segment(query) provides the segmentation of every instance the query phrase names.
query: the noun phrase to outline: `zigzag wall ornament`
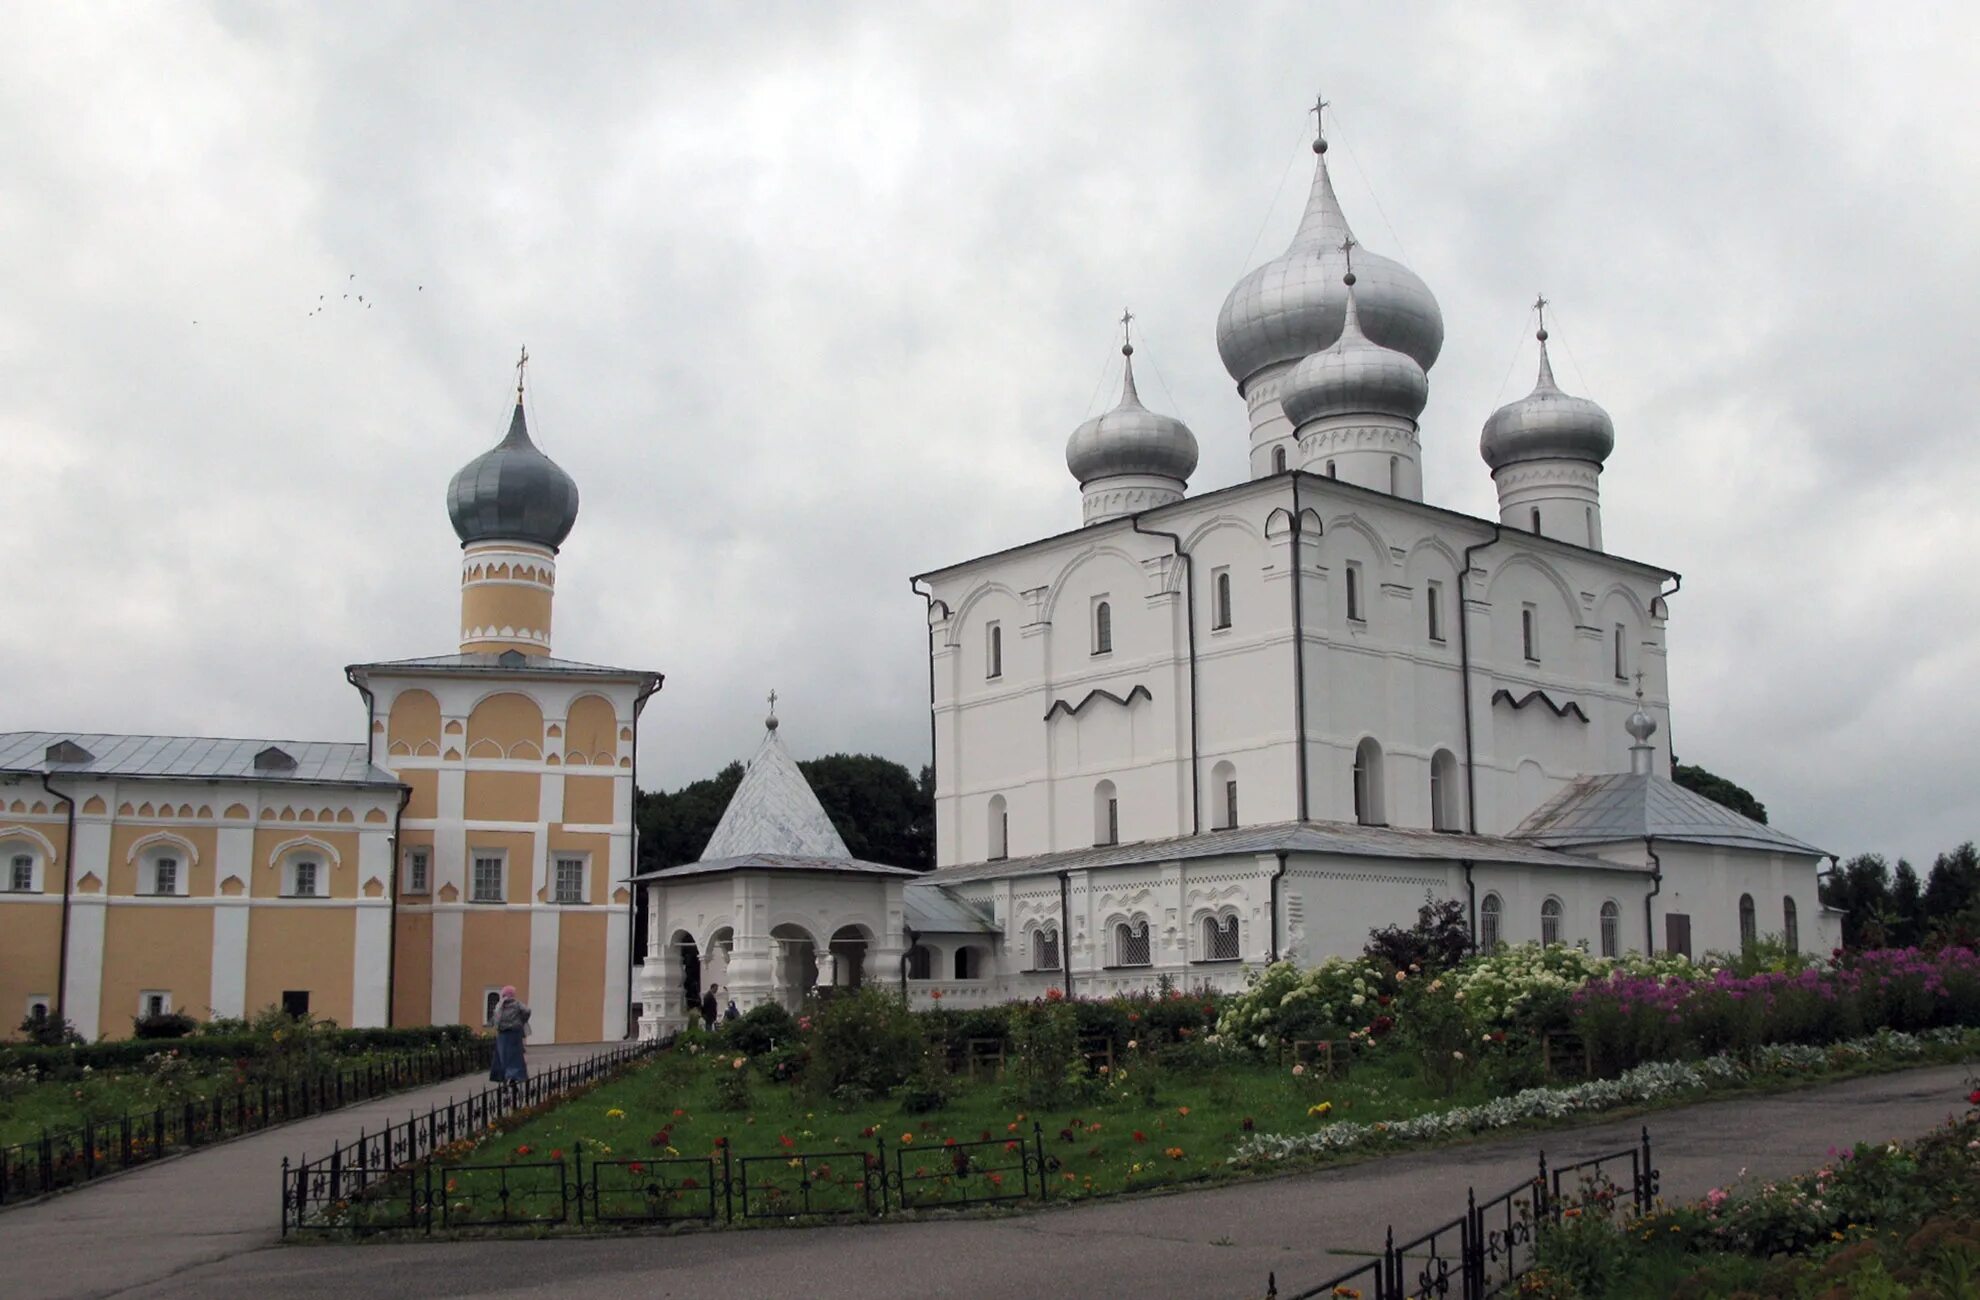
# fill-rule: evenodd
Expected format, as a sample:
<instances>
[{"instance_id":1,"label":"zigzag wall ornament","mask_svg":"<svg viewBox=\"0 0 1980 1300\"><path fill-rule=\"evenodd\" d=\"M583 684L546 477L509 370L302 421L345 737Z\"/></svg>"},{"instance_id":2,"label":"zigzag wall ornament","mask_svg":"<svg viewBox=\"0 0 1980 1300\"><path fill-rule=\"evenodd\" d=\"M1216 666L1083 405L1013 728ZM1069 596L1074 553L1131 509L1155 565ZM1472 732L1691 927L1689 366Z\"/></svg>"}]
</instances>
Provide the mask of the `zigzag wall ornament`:
<instances>
[{"instance_id":1,"label":"zigzag wall ornament","mask_svg":"<svg viewBox=\"0 0 1980 1300\"><path fill-rule=\"evenodd\" d=\"M1563 704L1556 704L1544 690L1534 689L1516 700L1508 689L1501 688L1494 692L1491 702L1495 706L1502 701L1518 711L1537 699L1558 717L1565 718L1571 714L1585 724L1590 720L1579 704L1571 700Z\"/></svg>"},{"instance_id":2,"label":"zigzag wall ornament","mask_svg":"<svg viewBox=\"0 0 1980 1300\"><path fill-rule=\"evenodd\" d=\"M1128 707L1138 698L1152 701L1152 693L1144 684L1136 684L1124 699L1103 688L1095 688L1075 705L1062 698L1054 701L1044 716L1044 720L1048 722L1061 711L1070 716L1076 716L1096 698L1104 698L1124 707Z\"/></svg>"}]
</instances>

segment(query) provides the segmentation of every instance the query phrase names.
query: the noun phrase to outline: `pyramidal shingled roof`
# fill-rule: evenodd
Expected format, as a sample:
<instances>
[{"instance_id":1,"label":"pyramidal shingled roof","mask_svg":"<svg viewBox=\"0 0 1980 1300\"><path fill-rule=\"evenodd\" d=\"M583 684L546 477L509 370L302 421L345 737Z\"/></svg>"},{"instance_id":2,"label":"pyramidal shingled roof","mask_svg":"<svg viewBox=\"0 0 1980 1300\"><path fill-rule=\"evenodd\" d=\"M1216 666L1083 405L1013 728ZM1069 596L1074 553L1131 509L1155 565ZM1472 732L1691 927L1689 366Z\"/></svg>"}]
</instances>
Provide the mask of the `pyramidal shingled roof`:
<instances>
[{"instance_id":1,"label":"pyramidal shingled roof","mask_svg":"<svg viewBox=\"0 0 1980 1300\"><path fill-rule=\"evenodd\" d=\"M813 858L850 860L852 855L796 763L783 746L773 721L701 856L702 861L771 854Z\"/></svg>"},{"instance_id":2,"label":"pyramidal shingled roof","mask_svg":"<svg viewBox=\"0 0 1980 1300\"><path fill-rule=\"evenodd\" d=\"M1569 784L1512 830L1511 837L1556 846L1590 845L1646 838L1823 856L1826 852L1716 803L1664 777L1639 772L1584 777Z\"/></svg>"}]
</instances>

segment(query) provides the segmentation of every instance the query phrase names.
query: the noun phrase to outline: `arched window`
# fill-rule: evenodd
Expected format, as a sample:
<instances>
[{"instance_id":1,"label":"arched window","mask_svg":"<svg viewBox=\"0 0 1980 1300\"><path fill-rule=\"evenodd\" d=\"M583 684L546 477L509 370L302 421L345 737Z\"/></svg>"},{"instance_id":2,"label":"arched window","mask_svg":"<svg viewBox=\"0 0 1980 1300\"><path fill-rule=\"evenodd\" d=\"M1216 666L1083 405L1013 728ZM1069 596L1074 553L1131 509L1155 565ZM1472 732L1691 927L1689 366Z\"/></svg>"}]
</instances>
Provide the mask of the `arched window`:
<instances>
[{"instance_id":1,"label":"arched window","mask_svg":"<svg viewBox=\"0 0 1980 1300\"><path fill-rule=\"evenodd\" d=\"M165 844L145 850L140 860L136 890L142 894L174 896L188 893L187 875L189 867L188 854L176 844Z\"/></svg>"},{"instance_id":2,"label":"arched window","mask_svg":"<svg viewBox=\"0 0 1980 1300\"><path fill-rule=\"evenodd\" d=\"M931 978L933 966L933 951L922 944L911 947L906 955L908 978L912 980L927 980Z\"/></svg>"},{"instance_id":3,"label":"arched window","mask_svg":"<svg viewBox=\"0 0 1980 1300\"><path fill-rule=\"evenodd\" d=\"M1272 455L1272 472L1276 474L1285 472L1287 467L1287 460L1286 449L1282 446L1274 448Z\"/></svg>"},{"instance_id":4,"label":"arched window","mask_svg":"<svg viewBox=\"0 0 1980 1300\"><path fill-rule=\"evenodd\" d=\"M1381 748L1373 738L1365 738L1358 744L1353 765L1353 803L1356 822L1365 825L1387 825L1383 784L1383 761Z\"/></svg>"},{"instance_id":5,"label":"arched window","mask_svg":"<svg viewBox=\"0 0 1980 1300\"><path fill-rule=\"evenodd\" d=\"M1239 937L1239 921L1237 916L1231 915L1221 920L1216 917L1203 917L1203 961L1237 961L1241 956Z\"/></svg>"},{"instance_id":6,"label":"arched window","mask_svg":"<svg viewBox=\"0 0 1980 1300\"><path fill-rule=\"evenodd\" d=\"M1799 952L1798 913L1795 901L1790 895L1783 898L1783 939L1787 949Z\"/></svg>"},{"instance_id":7,"label":"arched window","mask_svg":"<svg viewBox=\"0 0 1980 1300\"><path fill-rule=\"evenodd\" d=\"M1237 826L1237 780L1234 766L1227 760L1216 763L1211 772L1208 796L1210 803L1210 823L1213 830L1229 829Z\"/></svg>"},{"instance_id":8,"label":"arched window","mask_svg":"<svg viewBox=\"0 0 1980 1300\"><path fill-rule=\"evenodd\" d=\"M1361 573L1359 564L1350 562L1345 569L1346 616L1351 621L1359 622L1363 620L1361 593Z\"/></svg>"},{"instance_id":9,"label":"arched window","mask_svg":"<svg viewBox=\"0 0 1980 1300\"><path fill-rule=\"evenodd\" d=\"M1114 782L1103 780L1096 785L1094 795L1094 844L1098 846L1113 845L1120 843L1119 824L1119 800Z\"/></svg>"},{"instance_id":10,"label":"arched window","mask_svg":"<svg viewBox=\"0 0 1980 1300\"><path fill-rule=\"evenodd\" d=\"M1620 907L1614 900L1607 900L1601 906L1599 915L1600 929L1600 955L1606 958L1617 958L1619 953Z\"/></svg>"},{"instance_id":11,"label":"arched window","mask_svg":"<svg viewBox=\"0 0 1980 1300\"><path fill-rule=\"evenodd\" d=\"M1232 624L1231 577L1228 568L1216 570L1213 579L1213 630L1229 628Z\"/></svg>"},{"instance_id":12,"label":"arched window","mask_svg":"<svg viewBox=\"0 0 1980 1300\"><path fill-rule=\"evenodd\" d=\"M1757 924L1755 902L1750 894L1742 894L1739 901L1739 930L1742 949L1750 949L1757 941Z\"/></svg>"},{"instance_id":13,"label":"arched window","mask_svg":"<svg viewBox=\"0 0 1980 1300\"><path fill-rule=\"evenodd\" d=\"M1628 677L1628 662L1626 653L1625 624L1616 624L1613 630L1613 641L1614 677L1619 681L1626 681Z\"/></svg>"},{"instance_id":14,"label":"arched window","mask_svg":"<svg viewBox=\"0 0 1980 1300\"><path fill-rule=\"evenodd\" d=\"M1480 951L1488 953L1497 948L1501 941L1503 904L1497 893L1489 893L1480 901L1478 947Z\"/></svg>"},{"instance_id":15,"label":"arched window","mask_svg":"<svg viewBox=\"0 0 1980 1300\"><path fill-rule=\"evenodd\" d=\"M987 848L986 857L990 860L1002 860L1009 856L1008 828L1009 821L1006 799L1001 794L990 797L987 812Z\"/></svg>"},{"instance_id":16,"label":"arched window","mask_svg":"<svg viewBox=\"0 0 1980 1300\"><path fill-rule=\"evenodd\" d=\"M1031 969L1035 971L1057 971L1061 969L1060 958L1059 930L1055 927L1040 927L1032 933Z\"/></svg>"},{"instance_id":17,"label":"arched window","mask_svg":"<svg viewBox=\"0 0 1980 1300\"><path fill-rule=\"evenodd\" d=\"M1389 459L1389 493L1393 495L1400 495L1399 476L1399 458L1392 455Z\"/></svg>"},{"instance_id":18,"label":"arched window","mask_svg":"<svg viewBox=\"0 0 1980 1300\"><path fill-rule=\"evenodd\" d=\"M1326 462L1325 471L1325 476L1330 479L1336 478L1336 462L1330 459Z\"/></svg>"},{"instance_id":19,"label":"arched window","mask_svg":"<svg viewBox=\"0 0 1980 1300\"><path fill-rule=\"evenodd\" d=\"M1092 653L1096 655L1110 653L1113 647L1111 608L1109 601L1101 600L1094 605L1093 614L1092 639L1093 644Z\"/></svg>"},{"instance_id":20,"label":"arched window","mask_svg":"<svg viewBox=\"0 0 1980 1300\"><path fill-rule=\"evenodd\" d=\"M1454 754L1450 750L1440 749L1434 753L1431 761L1430 786L1432 828L1441 831L1456 831L1461 829L1460 796L1457 764Z\"/></svg>"},{"instance_id":21,"label":"arched window","mask_svg":"<svg viewBox=\"0 0 1980 1300\"><path fill-rule=\"evenodd\" d=\"M999 623L992 622L987 625L986 634L986 679L994 679L1001 677L1003 669L1001 627Z\"/></svg>"},{"instance_id":22,"label":"arched window","mask_svg":"<svg viewBox=\"0 0 1980 1300\"><path fill-rule=\"evenodd\" d=\"M1152 964L1149 930L1147 919L1139 919L1133 923L1122 922L1115 925L1115 965L1123 967L1146 967Z\"/></svg>"},{"instance_id":23,"label":"arched window","mask_svg":"<svg viewBox=\"0 0 1980 1300\"><path fill-rule=\"evenodd\" d=\"M965 946L956 949L953 960L954 978L959 981L978 979L982 977L981 964L977 950L971 947Z\"/></svg>"},{"instance_id":24,"label":"arched window","mask_svg":"<svg viewBox=\"0 0 1980 1300\"><path fill-rule=\"evenodd\" d=\"M1543 945L1553 945L1562 942L1561 936L1563 907L1558 899L1551 897L1543 901L1541 909L1541 941Z\"/></svg>"}]
</instances>

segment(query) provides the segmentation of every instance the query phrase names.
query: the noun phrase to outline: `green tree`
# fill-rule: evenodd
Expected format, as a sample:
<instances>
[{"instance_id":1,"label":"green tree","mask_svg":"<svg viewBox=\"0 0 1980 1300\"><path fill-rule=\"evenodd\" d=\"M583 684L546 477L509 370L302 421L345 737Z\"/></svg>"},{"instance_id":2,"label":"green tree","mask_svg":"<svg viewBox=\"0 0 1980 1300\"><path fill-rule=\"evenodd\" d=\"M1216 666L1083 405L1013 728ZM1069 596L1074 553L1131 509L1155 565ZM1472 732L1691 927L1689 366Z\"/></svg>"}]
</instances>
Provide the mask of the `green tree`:
<instances>
[{"instance_id":1,"label":"green tree","mask_svg":"<svg viewBox=\"0 0 1980 1300\"><path fill-rule=\"evenodd\" d=\"M1970 840L1951 852L1938 855L1926 880L1921 918L1928 916L1937 921L1948 921L1967 911L1980 899L1980 855Z\"/></svg>"},{"instance_id":2,"label":"green tree","mask_svg":"<svg viewBox=\"0 0 1980 1300\"><path fill-rule=\"evenodd\" d=\"M1923 887L1917 872L1907 860L1900 859L1893 874L1889 905L1890 923L1887 927L1887 942L1899 946L1914 945L1922 940L1926 932L1928 911Z\"/></svg>"},{"instance_id":3,"label":"green tree","mask_svg":"<svg viewBox=\"0 0 1980 1300\"><path fill-rule=\"evenodd\" d=\"M925 766L918 781L902 764L874 755L832 754L798 764L852 855L863 860L924 871L933 867L934 850L933 772ZM719 773L671 791L642 791L637 794L635 815L640 837L640 870L649 871L698 860L742 778L745 766L740 761L728 764Z\"/></svg>"},{"instance_id":4,"label":"green tree","mask_svg":"<svg viewBox=\"0 0 1980 1300\"><path fill-rule=\"evenodd\" d=\"M1845 947L1856 948L1880 945L1886 941L1888 931L1899 923L1892 903L1890 870L1885 858L1876 854L1861 854L1845 862L1821 882L1821 902L1843 912L1843 939Z\"/></svg>"},{"instance_id":5,"label":"green tree","mask_svg":"<svg viewBox=\"0 0 1980 1300\"><path fill-rule=\"evenodd\" d=\"M1746 789L1699 766L1679 764L1673 769L1673 779L1675 783L1762 824L1768 820L1765 806Z\"/></svg>"}]
</instances>

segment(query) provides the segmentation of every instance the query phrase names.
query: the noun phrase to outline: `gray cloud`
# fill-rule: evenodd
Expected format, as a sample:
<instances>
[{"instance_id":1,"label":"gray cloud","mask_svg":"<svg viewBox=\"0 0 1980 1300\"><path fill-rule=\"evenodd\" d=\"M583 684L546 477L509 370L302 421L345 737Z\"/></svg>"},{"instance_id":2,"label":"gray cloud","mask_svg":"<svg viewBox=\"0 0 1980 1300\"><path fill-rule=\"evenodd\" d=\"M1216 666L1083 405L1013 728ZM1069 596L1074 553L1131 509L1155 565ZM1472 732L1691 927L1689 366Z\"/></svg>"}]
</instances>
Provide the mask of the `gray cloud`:
<instances>
[{"instance_id":1,"label":"gray cloud","mask_svg":"<svg viewBox=\"0 0 1980 1300\"><path fill-rule=\"evenodd\" d=\"M1979 726L1974 424L1978 163L1946 134L1969 115L1974 20L1960 11L1676 8L1579 13L1452 4L1325 17L1304 6L660 7L187 5L115 11L43 6L0 52L0 377L8 555L0 636L1 726L356 737L344 662L450 649L458 605L443 485L505 428L509 358L531 344L533 428L585 493L560 576L559 653L667 672L643 733L642 777L678 784L747 751L772 684L799 750L874 749L918 765L926 752L924 625L907 574L1076 524L1062 442L1115 383L1112 323L1127 302L1143 325L1144 396L1190 420L1204 445L1199 489L1243 474L1244 418L1210 337L1222 294L1290 235L1310 163L1300 111L1319 82L1336 103L1337 183L1361 239L1412 264L1442 299L1449 333L1423 430L1430 497L1479 514L1494 504L1475 441L1485 415L1532 383L1529 301L1541 286L1556 303L1562 382L1605 403L1619 427L1604 503L1612 547L1686 572L1670 632L1679 752L1750 785L1793 832L1839 849L1928 854L1977 832L1968 749Z\"/></svg>"}]
</instances>

